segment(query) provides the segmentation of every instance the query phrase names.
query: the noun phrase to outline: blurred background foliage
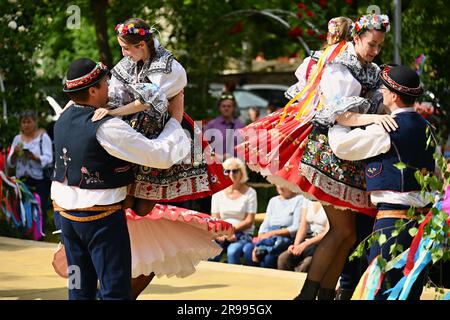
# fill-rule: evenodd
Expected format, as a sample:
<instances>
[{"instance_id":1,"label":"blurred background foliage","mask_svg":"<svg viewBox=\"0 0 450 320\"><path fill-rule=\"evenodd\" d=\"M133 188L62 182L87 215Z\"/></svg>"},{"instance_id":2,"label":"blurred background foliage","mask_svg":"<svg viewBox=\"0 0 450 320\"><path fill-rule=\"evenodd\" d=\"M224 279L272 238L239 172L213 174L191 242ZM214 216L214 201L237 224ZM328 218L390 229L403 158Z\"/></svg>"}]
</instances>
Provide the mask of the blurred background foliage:
<instances>
[{"instance_id":1,"label":"blurred background foliage","mask_svg":"<svg viewBox=\"0 0 450 320\"><path fill-rule=\"evenodd\" d=\"M249 62L258 54L262 54L267 60L282 57L305 57L307 53L296 37L302 37L311 49L318 49L323 43L327 21L332 17L344 15L354 19L365 12L372 1L334 0L307 0L303 1L277 0L226 0L222 1L200 0L158 0L146 1L90 0L60 1L38 0L5 0L0 3L0 56L0 71L6 90L0 93L0 100L5 101L8 107L8 122L0 119L1 143L7 146L18 130L17 113L24 109L35 109L43 116L53 113L44 97L50 95L63 105L67 100L61 90L66 69L71 61L83 56L102 61L111 66L120 60L121 54L114 32L114 26L132 16L141 17L159 30L158 37L164 46L173 51L178 60L184 65L188 73L189 85L186 91L186 110L195 119L204 119L207 110L214 109L215 102L208 94L208 86L215 76L223 71L230 59L239 60L242 72L248 70ZM433 92L443 110L449 110L449 83L450 79L449 50L450 10L445 1L402 0L402 42L401 53L402 63L414 67L416 59L423 54L425 59L419 60L422 80L427 89ZM393 55L393 31L387 35L382 52L376 63L391 63ZM376 5L393 20L393 0L377 0ZM67 26L74 14L71 5L77 5L80 15L79 28L72 29ZM269 10L288 23L289 28L260 12ZM441 118L442 125L448 123L448 119Z\"/></svg>"}]
</instances>

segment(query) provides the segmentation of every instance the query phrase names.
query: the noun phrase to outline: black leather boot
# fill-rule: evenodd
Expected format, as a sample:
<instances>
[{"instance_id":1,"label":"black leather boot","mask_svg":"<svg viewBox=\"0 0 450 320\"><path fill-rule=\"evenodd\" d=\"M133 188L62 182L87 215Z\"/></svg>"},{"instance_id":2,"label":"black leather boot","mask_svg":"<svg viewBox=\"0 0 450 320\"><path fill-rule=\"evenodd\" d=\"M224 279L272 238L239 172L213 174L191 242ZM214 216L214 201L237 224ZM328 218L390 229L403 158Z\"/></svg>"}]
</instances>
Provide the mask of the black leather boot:
<instances>
[{"instance_id":1,"label":"black leather boot","mask_svg":"<svg viewBox=\"0 0 450 320\"><path fill-rule=\"evenodd\" d=\"M293 300L316 300L316 297L320 287L320 283L319 282L306 279L299 295L294 298Z\"/></svg>"},{"instance_id":2,"label":"black leather boot","mask_svg":"<svg viewBox=\"0 0 450 320\"><path fill-rule=\"evenodd\" d=\"M339 288L336 295L335 300L351 300L352 296L353 296L354 290L352 289L345 289Z\"/></svg>"},{"instance_id":3,"label":"black leather boot","mask_svg":"<svg viewBox=\"0 0 450 320\"><path fill-rule=\"evenodd\" d=\"M318 294L318 300L334 300L336 293L335 289L320 288Z\"/></svg>"}]
</instances>

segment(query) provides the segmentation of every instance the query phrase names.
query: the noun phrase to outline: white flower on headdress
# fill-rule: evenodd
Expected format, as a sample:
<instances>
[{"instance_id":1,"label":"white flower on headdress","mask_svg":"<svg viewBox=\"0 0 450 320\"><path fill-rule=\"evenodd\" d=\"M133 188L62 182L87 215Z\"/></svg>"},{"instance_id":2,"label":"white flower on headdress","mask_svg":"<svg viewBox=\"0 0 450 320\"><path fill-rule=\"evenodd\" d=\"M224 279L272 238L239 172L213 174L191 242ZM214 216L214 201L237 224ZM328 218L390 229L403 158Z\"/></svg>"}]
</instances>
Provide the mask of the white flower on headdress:
<instances>
[{"instance_id":1,"label":"white flower on headdress","mask_svg":"<svg viewBox=\"0 0 450 320\"><path fill-rule=\"evenodd\" d=\"M352 31L353 36L358 33L362 30L364 29L369 30L374 29L378 30L382 28L383 27L387 30L385 31L389 33L390 27L389 19L387 15L381 15L369 14L361 17L355 23L355 25Z\"/></svg>"},{"instance_id":2,"label":"white flower on headdress","mask_svg":"<svg viewBox=\"0 0 450 320\"><path fill-rule=\"evenodd\" d=\"M8 27L14 30L17 29L17 23L14 21L10 21L8 25Z\"/></svg>"},{"instance_id":3,"label":"white flower on headdress","mask_svg":"<svg viewBox=\"0 0 450 320\"><path fill-rule=\"evenodd\" d=\"M328 33L332 36L336 35L338 30L338 28L336 20L332 19L331 19L328 24Z\"/></svg>"}]
</instances>

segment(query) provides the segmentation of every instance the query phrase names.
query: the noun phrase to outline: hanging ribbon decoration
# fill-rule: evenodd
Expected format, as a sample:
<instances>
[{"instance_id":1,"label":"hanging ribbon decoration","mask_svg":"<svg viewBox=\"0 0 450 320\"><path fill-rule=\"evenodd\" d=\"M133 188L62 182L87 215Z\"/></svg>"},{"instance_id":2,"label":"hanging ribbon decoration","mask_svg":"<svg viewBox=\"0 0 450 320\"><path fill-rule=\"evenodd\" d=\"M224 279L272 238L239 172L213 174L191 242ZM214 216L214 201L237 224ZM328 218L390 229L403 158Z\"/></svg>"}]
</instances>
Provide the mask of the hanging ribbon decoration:
<instances>
[{"instance_id":1,"label":"hanging ribbon decoration","mask_svg":"<svg viewBox=\"0 0 450 320\"><path fill-rule=\"evenodd\" d=\"M31 236L34 240L38 240L44 235L42 232L42 215L39 196L37 194L33 194L22 181L13 177L8 177L4 172L0 170L0 203L2 211L5 215L7 221L11 221L14 227L24 231L24 235Z\"/></svg>"},{"instance_id":2,"label":"hanging ribbon decoration","mask_svg":"<svg viewBox=\"0 0 450 320\"><path fill-rule=\"evenodd\" d=\"M392 260L388 262L382 273L380 268L377 263L377 258L374 259L361 278L356 289L352 299L373 300L380 285L384 274L393 268L398 269L403 269L404 277L397 282L394 287L384 292L389 295L387 300L405 300L407 299L412 287L420 274L432 260L432 251L441 248L444 244L436 242L436 238L424 233L426 226L431 222L450 225L450 213L445 210L449 217L444 220L438 220L437 216L431 210L425 217L425 218L419 226L418 231L414 237L410 247ZM446 203L450 201L450 197L446 196L445 200L436 204L435 208L439 211L446 207ZM443 299L450 299L450 294L446 294ZM450 189L446 191L450 196ZM450 237L447 233L446 237Z\"/></svg>"},{"instance_id":3,"label":"hanging ribbon decoration","mask_svg":"<svg viewBox=\"0 0 450 320\"><path fill-rule=\"evenodd\" d=\"M313 110L313 98L318 96L318 89L323 73L325 65L334 59L346 49L347 44L344 40L335 46L330 46L325 49L318 61L316 70L314 72L303 89L288 102L284 108L283 113L278 124L279 126L284 120L287 115L289 107L296 101L302 97L304 97L297 103L297 107L295 119L298 120L303 117L313 116L313 111L320 109L321 103Z\"/></svg>"}]
</instances>

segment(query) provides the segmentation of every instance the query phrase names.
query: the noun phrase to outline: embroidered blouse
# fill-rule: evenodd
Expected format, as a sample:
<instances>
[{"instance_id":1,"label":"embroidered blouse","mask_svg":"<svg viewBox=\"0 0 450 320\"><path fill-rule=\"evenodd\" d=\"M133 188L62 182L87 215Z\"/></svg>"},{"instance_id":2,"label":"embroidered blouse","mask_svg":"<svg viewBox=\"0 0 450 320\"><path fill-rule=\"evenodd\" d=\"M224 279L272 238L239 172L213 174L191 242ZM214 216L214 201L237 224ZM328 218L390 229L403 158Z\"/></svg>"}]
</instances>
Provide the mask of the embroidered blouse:
<instances>
[{"instance_id":1,"label":"embroidered blouse","mask_svg":"<svg viewBox=\"0 0 450 320\"><path fill-rule=\"evenodd\" d=\"M381 85L380 74L380 68L374 63L370 63L363 65L357 58L355 49L353 43L349 42L344 52L326 65L322 77L319 87L323 101L323 108L317 112L313 120L316 123L327 126L332 126L338 116L348 111L364 114L369 113L374 114L383 112L382 99L382 95L379 89Z\"/></svg>"},{"instance_id":2,"label":"embroidered blouse","mask_svg":"<svg viewBox=\"0 0 450 320\"><path fill-rule=\"evenodd\" d=\"M141 65L132 61L130 57L124 57L112 70L112 75L109 86L109 105L114 108L127 104L137 99L142 103L153 107L144 111L153 119L159 120L167 116L168 100L176 95L186 86L187 82L186 72L182 65L174 59L173 53L164 48L155 38L154 42L155 48L155 56L151 61L149 60Z\"/></svg>"}]
</instances>

